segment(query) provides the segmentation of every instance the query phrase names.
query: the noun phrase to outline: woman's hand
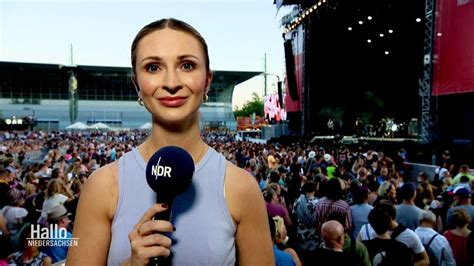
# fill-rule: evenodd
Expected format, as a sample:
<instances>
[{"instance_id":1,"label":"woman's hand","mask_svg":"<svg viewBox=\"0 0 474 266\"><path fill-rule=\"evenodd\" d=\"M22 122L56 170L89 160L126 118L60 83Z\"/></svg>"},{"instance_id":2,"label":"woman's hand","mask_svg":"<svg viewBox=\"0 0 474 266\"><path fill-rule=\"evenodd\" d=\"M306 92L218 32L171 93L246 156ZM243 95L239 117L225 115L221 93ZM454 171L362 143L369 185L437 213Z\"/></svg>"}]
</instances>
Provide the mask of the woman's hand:
<instances>
[{"instance_id":1,"label":"woman's hand","mask_svg":"<svg viewBox=\"0 0 474 266\"><path fill-rule=\"evenodd\" d=\"M147 265L151 258L159 256L164 256L166 257L170 255L171 239L164 234L164 233L173 231L173 226L169 221L161 220L153 220L153 216L157 213L162 212L167 209L167 206L163 204L156 204L149 208L140 220L134 227L134 228L128 235L131 246L131 252L130 265ZM162 232L163 234L157 233Z\"/></svg>"}]
</instances>

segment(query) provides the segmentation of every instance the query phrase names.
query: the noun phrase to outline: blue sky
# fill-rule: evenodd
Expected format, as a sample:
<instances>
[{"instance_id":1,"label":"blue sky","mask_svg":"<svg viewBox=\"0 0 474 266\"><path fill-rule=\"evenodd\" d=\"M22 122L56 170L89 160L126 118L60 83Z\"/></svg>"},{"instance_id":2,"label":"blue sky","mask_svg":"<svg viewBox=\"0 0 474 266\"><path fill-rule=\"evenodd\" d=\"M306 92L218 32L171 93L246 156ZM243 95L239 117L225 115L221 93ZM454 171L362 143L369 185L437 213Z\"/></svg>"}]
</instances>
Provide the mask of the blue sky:
<instances>
[{"instance_id":1,"label":"blue sky","mask_svg":"<svg viewBox=\"0 0 474 266\"><path fill-rule=\"evenodd\" d=\"M72 42L74 49L74 65L130 66L130 46L133 38L140 28L150 22L163 17L173 17L184 20L198 29L208 43L212 70L263 71L263 56L267 52L267 71L283 77L284 69L284 55L279 18L272 0L138 0L97 0L93 1L65 0L37 1L11 0L0 0L0 61L7 61L65 64L70 64L70 56L69 47ZM257 77L236 87L233 104L240 106L251 97L252 92L263 93L263 77ZM269 92L276 90L276 77L269 76L267 85Z\"/></svg>"}]
</instances>

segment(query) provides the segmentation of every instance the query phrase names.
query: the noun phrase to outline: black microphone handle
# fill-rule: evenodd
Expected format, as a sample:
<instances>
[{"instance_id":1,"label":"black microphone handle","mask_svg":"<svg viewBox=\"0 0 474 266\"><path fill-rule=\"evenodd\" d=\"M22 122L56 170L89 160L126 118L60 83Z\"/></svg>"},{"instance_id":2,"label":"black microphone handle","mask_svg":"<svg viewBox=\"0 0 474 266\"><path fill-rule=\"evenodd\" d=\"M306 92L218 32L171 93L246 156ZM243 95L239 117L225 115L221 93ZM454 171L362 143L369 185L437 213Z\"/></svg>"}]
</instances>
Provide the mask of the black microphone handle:
<instances>
[{"instance_id":1,"label":"black microphone handle","mask_svg":"<svg viewBox=\"0 0 474 266\"><path fill-rule=\"evenodd\" d=\"M172 204L173 201L167 200L157 199L157 203L160 203L167 202L168 208L160 213L156 213L153 218L153 220L164 220L169 221L170 219ZM151 258L148 264L150 266L171 266L171 259L172 255L171 253L168 257L160 256ZM166 233L160 232L158 232L159 234L166 235Z\"/></svg>"}]
</instances>

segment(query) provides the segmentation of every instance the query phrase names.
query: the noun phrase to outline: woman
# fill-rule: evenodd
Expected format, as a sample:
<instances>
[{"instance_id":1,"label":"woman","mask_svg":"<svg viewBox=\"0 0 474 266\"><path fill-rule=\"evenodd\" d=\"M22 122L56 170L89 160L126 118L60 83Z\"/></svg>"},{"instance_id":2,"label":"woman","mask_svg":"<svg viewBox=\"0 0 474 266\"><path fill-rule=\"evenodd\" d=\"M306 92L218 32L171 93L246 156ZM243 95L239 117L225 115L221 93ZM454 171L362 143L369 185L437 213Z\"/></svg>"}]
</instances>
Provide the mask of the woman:
<instances>
[{"instance_id":1,"label":"woman","mask_svg":"<svg viewBox=\"0 0 474 266\"><path fill-rule=\"evenodd\" d=\"M469 237L472 232L468 228L468 226L471 222L471 217L465 209L460 208L453 211L452 216L453 221L455 225L455 229L446 231L444 234L449 243L452 248L454 257L458 266L471 265L472 257L473 256L472 251L469 246Z\"/></svg>"},{"instance_id":2,"label":"woman","mask_svg":"<svg viewBox=\"0 0 474 266\"><path fill-rule=\"evenodd\" d=\"M17 265L40 266L48 266L52 265L52 259L46 254L40 251L39 250L39 246L33 245L29 245L27 238L29 238L31 234L31 227L26 227L21 233L20 237L21 247L20 251L18 251L8 256L7 260L9 264L7 265Z\"/></svg>"},{"instance_id":3,"label":"woman","mask_svg":"<svg viewBox=\"0 0 474 266\"><path fill-rule=\"evenodd\" d=\"M9 234L10 242L16 246L16 241L15 237L17 232L22 228L24 221L25 217L28 215L28 211L23 207L25 201L21 190L16 189L12 189L6 194L9 201L5 207L1 211L1 212L7 223L7 227Z\"/></svg>"},{"instance_id":4,"label":"woman","mask_svg":"<svg viewBox=\"0 0 474 266\"><path fill-rule=\"evenodd\" d=\"M119 160L97 170L87 181L79 202L73 235L82 243L68 251L67 265L115 265L123 263L130 265L146 265L153 256L168 256L173 251L173 265L230 265L238 261L240 265L274 265L265 206L260 190L253 177L245 171L227 162L224 157L205 144L200 137L198 110L203 100L207 100L212 76L206 42L194 28L184 22L173 19L163 19L145 26L136 36L131 47L133 80L139 96L139 103L145 106L152 116L152 128L150 137L137 148L126 154ZM175 198L171 222L163 220L151 220L154 215L165 210L168 206L155 204L156 194L148 187L145 176L146 163L156 150L169 145L180 146L188 151L196 164L192 184L189 189ZM180 203L187 206L186 213L180 213ZM186 199L193 196L197 198L192 201ZM169 234L161 235L156 231Z\"/></svg>"},{"instance_id":5,"label":"woman","mask_svg":"<svg viewBox=\"0 0 474 266\"><path fill-rule=\"evenodd\" d=\"M286 226L291 227L292 223L288 210L285 203L281 201L280 192L280 187L275 183L271 183L264 189L263 194L266 204L267 213L272 217L279 216L283 218Z\"/></svg>"},{"instance_id":6,"label":"woman","mask_svg":"<svg viewBox=\"0 0 474 266\"><path fill-rule=\"evenodd\" d=\"M66 185L64 183L61 179L53 179L48 182L45 193L45 200L43 204L42 212L41 217L42 215L43 220L47 218L48 213L52 210L57 206L61 204L72 201L75 197L70 189L70 184Z\"/></svg>"}]
</instances>

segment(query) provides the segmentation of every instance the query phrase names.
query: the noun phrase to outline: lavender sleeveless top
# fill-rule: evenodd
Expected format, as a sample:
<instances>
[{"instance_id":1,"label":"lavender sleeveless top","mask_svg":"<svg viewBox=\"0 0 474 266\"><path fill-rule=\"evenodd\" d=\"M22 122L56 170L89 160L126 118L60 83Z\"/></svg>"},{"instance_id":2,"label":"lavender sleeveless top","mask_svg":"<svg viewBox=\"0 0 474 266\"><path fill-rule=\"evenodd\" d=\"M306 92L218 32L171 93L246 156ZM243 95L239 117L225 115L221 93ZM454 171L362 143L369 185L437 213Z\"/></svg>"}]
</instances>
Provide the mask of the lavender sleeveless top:
<instances>
[{"instance_id":1,"label":"lavender sleeveless top","mask_svg":"<svg viewBox=\"0 0 474 266\"><path fill-rule=\"evenodd\" d=\"M236 260L235 239L236 230L228 209L224 196L224 180L226 165L226 159L213 149L209 147L205 155L196 166L191 186L183 193L176 197L172 207L171 222L177 230L171 234L172 241L173 265L234 265ZM128 234L143 215L156 201L156 193L148 186L145 174L146 164L138 150L134 149L119 159L118 176L119 197L114 219L111 228L111 241L108 256L108 265L118 265L131 256L131 249Z\"/></svg>"}]
</instances>

